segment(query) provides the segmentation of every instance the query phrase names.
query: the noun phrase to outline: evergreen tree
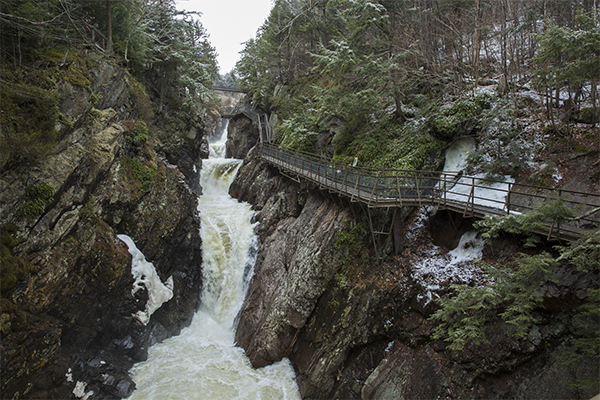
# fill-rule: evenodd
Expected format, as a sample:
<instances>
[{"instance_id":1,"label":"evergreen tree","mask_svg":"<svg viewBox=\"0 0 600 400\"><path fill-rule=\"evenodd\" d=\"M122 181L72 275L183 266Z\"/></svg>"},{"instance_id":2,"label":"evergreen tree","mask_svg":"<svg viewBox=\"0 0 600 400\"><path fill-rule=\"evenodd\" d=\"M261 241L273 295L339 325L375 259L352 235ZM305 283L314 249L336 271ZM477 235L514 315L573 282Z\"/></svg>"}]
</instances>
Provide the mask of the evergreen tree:
<instances>
[{"instance_id":1,"label":"evergreen tree","mask_svg":"<svg viewBox=\"0 0 600 400\"><path fill-rule=\"evenodd\" d=\"M547 26L546 31L538 36L539 44L539 51L534 58L534 63L539 67L536 71L536 85L546 95L548 110L552 118L552 108L559 106L559 94L562 89L568 89L570 103L577 104L585 97L586 86L589 85L589 91L588 95L592 103L594 111L593 123L596 123L598 96L597 87L600 77L600 25L594 17L583 13L578 13L574 27L558 26L551 20L546 22ZM553 90L558 94L552 99Z\"/></svg>"}]
</instances>

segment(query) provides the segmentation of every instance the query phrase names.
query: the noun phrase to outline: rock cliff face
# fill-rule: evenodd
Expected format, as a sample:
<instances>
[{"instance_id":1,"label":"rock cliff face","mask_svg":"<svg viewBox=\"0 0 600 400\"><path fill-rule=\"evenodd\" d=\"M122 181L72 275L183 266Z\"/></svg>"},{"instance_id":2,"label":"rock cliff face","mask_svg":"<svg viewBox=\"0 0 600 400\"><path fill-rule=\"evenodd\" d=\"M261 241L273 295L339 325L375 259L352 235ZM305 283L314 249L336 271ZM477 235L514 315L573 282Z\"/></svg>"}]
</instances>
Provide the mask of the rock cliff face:
<instances>
[{"instance_id":1,"label":"rock cliff face","mask_svg":"<svg viewBox=\"0 0 600 400\"><path fill-rule=\"evenodd\" d=\"M244 159L250 150L255 146L259 139L258 126L249 118L244 114L238 114L230 120L227 134L226 153L226 158L231 158Z\"/></svg>"},{"instance_id":2,"label":"rock cliff face","mask_svg":"<svg viewBox=\"0 0 600 400\"><path fill-rule=\"evenodd\" d=\"M235 341L244 348L254 367L267 365L288 356L294 366L302 398L422 399L441 398L584 398L595 395L574 389L560 378L598 374L596 365L577 372L566 370L557 360L553 349L570 334L567 309L577 302L578 293L597 277L564 271L562 280L547 292L546 301L557 305L526 338L514 338L501 323L491 329L490 344L467 348L463 351L449 351L445 344L431 339L433 324L429 319L433 304L422 296L429 282L438 282L450 267L443 264L439 272L428 275L418 275L416 264L438 255L443 258L448 251L456 246L462 233L471 229L469 221L443 211L431 216L417 210L402 210L406 239L403 253L379 265L368 262L369 244L356 239L351 233L360 229L360 208L283 177L277 171L250 152L230 189L232 196L251 203L258 211L259 254L246 299L239 315ZM503 238L485 245L484 256L499 259L520 248L512 238Z\"/></svg>"},{"instance_id":3,"label":"rock cliff face","mask_svg":"<svg viewBox=\"0 0 600 400\"><path fill-rule=\"evenodd\" d=\"M61 110L67 122L59 128L63 138L51 155L31 165L23 165L3 173L0 197L2 229L2 397L11 398L80 398L91 392L99 398L126 398L136 387L127 373L133 363L146 359L148 346L176 333L189 322L198 304L201 286L199 220L196 213L196 196L185 182L186 177L177 167L155 153L156 139L135 139L136 109L124 69L102 61L91 73L93 78L91 86L99 99L93 106L89 91L66 83L60 84ZM127 234L154 265L162 282L173 276L174 297L156 311L146 326L132 315L143 309L148 299L147 289L132 293L131 257L125 244L116 237L117 233ZM194 137L188 136L185 142L194 144L189 151L177 150L192 172L192 165L200 165L202 132L196 131Z\"/></svg>"}]
</instances>

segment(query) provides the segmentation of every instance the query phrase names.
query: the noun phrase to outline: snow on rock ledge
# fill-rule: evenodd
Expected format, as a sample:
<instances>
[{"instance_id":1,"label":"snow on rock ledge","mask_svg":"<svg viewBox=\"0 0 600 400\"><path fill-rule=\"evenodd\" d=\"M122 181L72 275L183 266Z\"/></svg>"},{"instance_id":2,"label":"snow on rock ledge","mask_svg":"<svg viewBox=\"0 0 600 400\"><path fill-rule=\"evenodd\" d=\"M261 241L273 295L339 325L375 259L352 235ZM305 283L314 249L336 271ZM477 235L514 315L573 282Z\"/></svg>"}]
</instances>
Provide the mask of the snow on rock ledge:
<instances>
[{"instance_id":1,"label":"snow on rock ledge","mask_svg":"<svg viewBox=\"0 0 600 400\"><path fill-rule=\"evenodd\" d=\"M148 290L148 300L144 311L139 311L132 315L145 325L149 322L151 315L166 302L170 300L173 296L173 276L169 277L165 283L161 282L153 264L147 261L143 253L138 249L133 241L128 235L116 235L121 240L127 244L129 251L132 256L131 272L135 279L132 290L132 295L144 287Z\"/></svg>"},{"instance_id":2,"label":"snow on rock ledge","mask_svg":"<svg viewBox=\"0 0 600 400\"><path fill-rule=\"evenodd\" d=\"M486 280L486 273L476 264L481 258L485 242L476 230L471 230L462 236L457 247L449 252L429 241L425 241L425 245L419 247L419 252L414 254L414 258L411 266L415 280L422 288L422 292L417 295L417 300L424 308L451 284L484 284ZM422 237L428 235L428 209L422 207L407 231L407 238L412 241L421 241Z\"/></svg>"}]
</instances>

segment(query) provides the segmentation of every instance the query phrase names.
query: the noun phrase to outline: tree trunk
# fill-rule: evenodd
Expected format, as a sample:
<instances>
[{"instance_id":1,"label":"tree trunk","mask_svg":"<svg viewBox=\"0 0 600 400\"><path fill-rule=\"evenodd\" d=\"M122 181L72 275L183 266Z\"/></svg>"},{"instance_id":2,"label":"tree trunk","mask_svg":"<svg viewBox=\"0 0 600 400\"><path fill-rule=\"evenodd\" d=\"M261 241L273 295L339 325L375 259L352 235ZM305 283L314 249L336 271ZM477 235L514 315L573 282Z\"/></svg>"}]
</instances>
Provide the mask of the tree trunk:
<instances>
[{"instance_id":1,"label":"tree trunk","mask_svg":"<svg viewBox=\"0 0 600 400\"><path fill-rule=\"evenodd\" d=\"M593 114L592 117L592 127L596 127L598 116L597 94L597 81L596 79L592 79L591 91L592 105Z\"/></svg>"},{"instance_id":2,"label":"tree trunk","mask_svg":"<svg viewBox=\"0 0 600 400\"><path fill-rule=\"evenodd\" d=\"M479 80L479 68L480 60L481 38L480 16L481 6L481 0L477 0L476 11L475 31L474 46L474 69L475 83L475 87L477 87Z\"/></svg>"},{"instance_id":3,"label":"tree trunk","mask_svg":"<svg viewBox=\"0 0 600 400\"><path fill-rule=\"evenodd\" d=\"M106 49L107 53L111 54L113 50L112 47L112 21L111 4L111 0L107 0L107 44Z\"/></svg>"},{"instance_id":4,"label":"tree trunk","mask_svg":"<svg viewBox=\"0 0 600 400\"><path fill-rule=\"evenodd\" d=\"M507 83L510 82L510 79L508 71L507 60L507 15L506 4L505 0L501 2L502 7L501 26L501 50L502 66L504 74L507 79Z\"/></svg>"}]
</instances>

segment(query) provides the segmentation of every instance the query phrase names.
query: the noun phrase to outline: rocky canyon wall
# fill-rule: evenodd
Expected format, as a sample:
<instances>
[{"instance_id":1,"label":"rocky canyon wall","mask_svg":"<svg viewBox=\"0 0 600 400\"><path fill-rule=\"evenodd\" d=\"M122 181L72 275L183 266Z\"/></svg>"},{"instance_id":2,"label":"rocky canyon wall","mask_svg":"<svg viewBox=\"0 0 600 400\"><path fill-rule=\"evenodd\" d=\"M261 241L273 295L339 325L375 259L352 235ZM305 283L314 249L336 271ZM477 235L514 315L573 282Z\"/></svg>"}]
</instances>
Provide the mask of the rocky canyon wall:
<instances>
[{"instance_id":1,"label":"rocky canyon wall","mask_svg":"<svg viewBox=\"0 0 600 400\"><path fill-rule=\"evenodd\" d=\"M274 167L262 162L254 149L243 164L230 190L233 197L252 203L256 211L260 244L258 257L236 330L236 341L246 352L254 367L262 367L286 357L294 364L302 397L306 399L344 398L351 399L516 398L542 399L589 398L596 394L575 389L567 381L598 373L597 366L585 366L577 372L561 366L554 349L572 334L569 311L583 291L597 276L576 273L570 267L561 267L559 282L550 285L544 296L547 303L556 304L524 338L512 336L506 324L496 323L488 332L489 344L465 347L464 351L450 351L445 342L431 339L434 323L428 318L437 307L432 300L447 293L451 283L461 282L478 285L482 276L474 260L460 260L450 251L458 246L468 249L474 242L459 244L461 235L472 230L471 221L446 211L404 209L400 212L405 238L402 254L390 256L381 264L375 263L369 235L364 229L364 211L359 206L283 177ZM501 261L520 248L514 238L505 237L488 242L482 249L484 259ZM382 221L389 217L382 211L374 217Z\"/></svg>"},{"instance_id":2,"label":"rocky canyon wall","mask_svg":"<svg viewBox=\"0 0 600 400\"><path fill-rule=\"evenodd\" d=\"M200 122L189 126L182 136L179 147L171 146L168 152L160 150L159 142L140 120L130 78L122 67L103 61L91 70L91 91L63 82L58 88L61 98L60 112L65 116L60 126L61 140L50 155L30 165L20 165L2 173L0 198L2 229L2 398L79 398L93 394L93 398L125 398L136 387L127 373L133 363L146 359L149 346L179 332L189 322L198 305L201 286L199 219L196 213L196 195L188 183L196 181L205 142ZM145 286L134 294L130 253L116 234L128 234L153 265L162 281L173 278L173 297L154 313L146 325L133 315L144 310L150 294Z\"/></svg>"},{"instance_id":3,"label":"rocky canyon wall","mask_svg":"<svg viewBox=\"0 0 600 400\"><path fill-rule=\"evenodd\" d=\"M259 141L259 134L258 125L250 118L241 112L230 119L227 133L226 154L226 158L231 158L244 159L248 153Z\"/></svg>"}]
</instances>

